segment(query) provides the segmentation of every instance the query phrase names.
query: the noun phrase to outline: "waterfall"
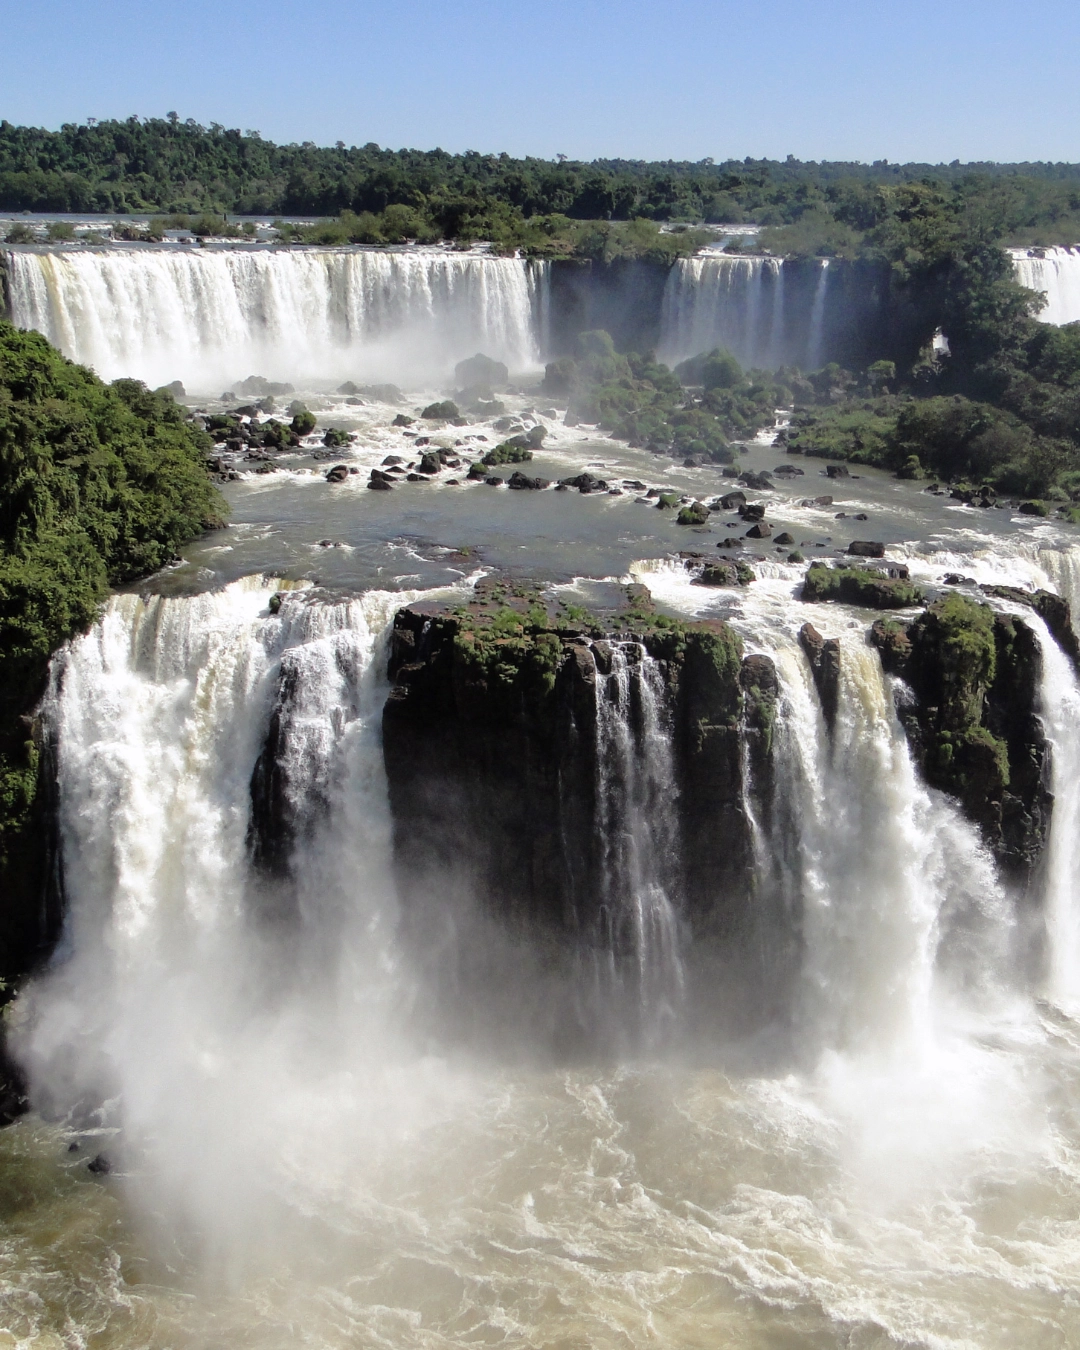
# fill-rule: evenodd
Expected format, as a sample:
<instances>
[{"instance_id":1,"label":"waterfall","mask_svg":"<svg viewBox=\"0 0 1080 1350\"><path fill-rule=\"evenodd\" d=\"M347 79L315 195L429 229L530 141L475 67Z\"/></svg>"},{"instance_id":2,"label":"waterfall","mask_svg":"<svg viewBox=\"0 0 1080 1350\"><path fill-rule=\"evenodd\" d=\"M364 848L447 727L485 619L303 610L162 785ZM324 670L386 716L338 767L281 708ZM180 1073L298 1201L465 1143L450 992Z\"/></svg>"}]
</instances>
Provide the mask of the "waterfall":
<instances>
[{"instance_id":1,"label":"waterfall","mask_svg":"<svg viewBox=\"0 0 1080 1350\"><path fill-rule=\"evenodd\" d=\"M1043 903L1046 929L1045 996L1071 1016L1080 1014L1080 686L1073 666L1037 615L1024 615L1039 639L1042 659L1039 711L1051 750L1051 789L1053 800L1050 831L1044 860Z\"/></svg>"},{"instance_id":2,"label":"waterfall","mask_svg":"<svg viewBox=\"0 0 1080 1350\"><path fill-rule=\"evenodd\" d=\"M599 918L609 983L631 979L642 1031L651 1040L676 1016L683 986L678 910L675 902L678 862L677 791L666 686L658 664L639 643L609 643L598 652L598 666L611 662L607 674L598 669L596 681L597 759L597 829L601 851Z\"/></svg>"},{"instance_id":3,"label":"waterfall","mask_svg":"<svg viewBox=\"0 0 1080 1350\"><path fill-rule=\"evenodd\" d=\"M775 856L786 858L802 911L803 956L801 1025L808 1050L907 1055L926 1053L934 1041L935 1018L952 996L984 997L1001 983L1011 919L993 864L975 829L943 795L927 789L918 779L877 654L861 636L842 638L840 695L835 736L830 742L805 656L790 640L773 648L784 695L776 734L780 831L797 837L771 841Z\"/></svg>"},{"instance_id":4,"label":"waterfall","mask_svg":"<svg viewBox=\"0 0 1080 1350\"><path fill-rule=\"evenodd\" d=\"M391 1011L401 983L396 975L390 823L381 755L380 722L385 693L382 635L402 595L378 592L331 605L303 592L285 592L277 615L267 608L274 584L254 578L196 598L114 597L101 621L57 658L45 707L56 748L67 912L61 948L49 972L31 989L18 1041L44 1109L111 1130L119 1122L101 1102L122 1100L123 1139L110 1156L142 1159L167 1191L147 1200L213 1216L224 1234L246 1220L230 1211L230 1195L265 1191L256 1155L274 1139L289 1137L320 1091L326 1054L333 1052L335 1074L372 1075L395 1032ZM273 711L290 684L295 690L277 743L293 800L303 796L305 809L293 836L287 904L250 867L251 780Z\"/></svg>"},{"instance_id":5,"label":"waterfall","mask_svg":"<svg viewBox=\"0 0 1080 1350\"><path fill-rule=\"evenodd\" d=\"M807 369L814 370L819 368L822 362L824 322L830 263L828 259L822 259L811 310L809 339L806 360Z\"/></svg>"},{"instance_id":6,"label":"waterfall","mask_svg":"<svg viewBox=\"0 0 1080 1350\"><path fill-rule=\"evenodd\" d=\"M216 393L253 372L277 380L320 385L349 378L396 378L412 382L445 377L455 362L480 350L516 371L537 365L541 354L538 338L547 308L547 266L518 259L432 250L144 248L9 252L5 255L12 317L17 326L40 330L70 358L94 367L103 378L137 377L153 386L179 379L193 389Z\"/></svg>"},{"instance_id":7,"label":"waterfall","mask_svg":"<svg viewBox=\"0 0 1080 1350\"><path fill-rule=\"evenodd\" d=\"M783 261L775 258L711 254L677 260L669 274L662 297L660 359L672 364L715 347L727 348L747 367L762 366L776 360L784 345Z\"/></svg>"},{"instance_id":8,"label":"waterfall","mask_svg":"<svg viewBox=\"0 0 1080 1350\"><path fill-rule=\"evenodd\" d=\"M1021 285L1046 294L1045 305L1037 317L1044 322L1060 325L1080 320L1080 250L1063 247L1053 247L1036 252L1017 249L1011 250L1017 277Z\"/></svg>"}]
</instances>

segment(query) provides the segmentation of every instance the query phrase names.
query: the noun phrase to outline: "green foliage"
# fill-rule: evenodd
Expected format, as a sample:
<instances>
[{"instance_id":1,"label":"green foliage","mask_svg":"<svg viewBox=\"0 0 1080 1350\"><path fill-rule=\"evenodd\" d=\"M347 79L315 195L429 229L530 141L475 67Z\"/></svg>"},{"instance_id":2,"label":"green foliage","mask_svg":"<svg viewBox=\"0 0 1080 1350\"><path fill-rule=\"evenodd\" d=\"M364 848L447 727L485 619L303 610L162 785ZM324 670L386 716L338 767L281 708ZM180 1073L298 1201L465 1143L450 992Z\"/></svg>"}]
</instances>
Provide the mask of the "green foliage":
<instances>
[{"instance_id":1,"label":"green foliage","mask_svg":"<svg viewBox=\"0 0 1080 1350\"><path fill-rule=\"evenodd\" d=\"M12 244L31 244L35 242L36 235L29 227L21 223L17 223L6 233L5 242Z\"/></svg>"},{"instance_id":2,"label":"green foliage","mask_svg":"<svg viewBox=\"0 0 1080 1350\"><path fill-rule=\"evenodd\" d=\"M305 409L294 414L291 424L291 429L296 435L301 437L309 435L316 429L316 415Z\"/></svg>"},{"instance_id":3,"label":"green foliage","mask_svg":"<svg viewBox=\"0 0 1080 1350\"><path fill-rule=\"evenodd\" d=\"M822 563L812 563L808 569L803 584L802 599L809 602L837 601L866 608L889 609L911 607L924 603L925 593L911 582L890 578L875 570L846 567L831 567Z\"/></svg>"},{"instance_id":4,"label":"green foliage","mask_svg":"<svg viewBox=\"0 0 1080 1350\"><path fill-rule=\"evenodd\" d=\"M137 381L121 380L108 387L89 371L65 360L42 336L0 322L0 811L0 836L16 827L29 800L33 763L17 719L39 695L49 657L64 640L93 621L108 587L161 568L185 540L221 520L225 506L208 478L205 460L211 441L193 426L168 393L149 391Z\"/></svg>"},{"instance_id":5,"label":"green foliage","mask_svg":"<svg viewBox=\"0 0 1080 1350\"><path fill-rule=\"evenodd\" d=\"M460 414L457 405L451 400L443 400L431 404L424 408L421 414L422 418L437 420L457 418Z\"/></svg>"},{"instance_id":6,"label":"green foliage","mask_svg":"<svg viewBox=\"0 0 1080 1350\"><path fill-rule=\"evenodd\" d=\"M527 447L506 442L498 445L487 452L482 459L482 464L488 466L528 462L533 458L533 452Z\"/></svg>"},{"instance_id":7,"label":"green foliage","mask_svg":"<svg viewBox=\"0 0 1080 1350\"><path fill-rule=\"evenodd\" d=\"M695 502L680 510L677 519L677 524L684 526L698 526L707 523L709 515L708 509L702 502Z\"/></svg>"},{"instance_id":8,"label":"green foliage","mask_svg":"<svg viewBox=\"0 0 1080 1350\"><path fill-rule=\"evenodd\" d=\"M47 239L52 242L72 242L76 237L74 225L67 221L49 221L46 231Z\"/></svg>"}]
</instances>

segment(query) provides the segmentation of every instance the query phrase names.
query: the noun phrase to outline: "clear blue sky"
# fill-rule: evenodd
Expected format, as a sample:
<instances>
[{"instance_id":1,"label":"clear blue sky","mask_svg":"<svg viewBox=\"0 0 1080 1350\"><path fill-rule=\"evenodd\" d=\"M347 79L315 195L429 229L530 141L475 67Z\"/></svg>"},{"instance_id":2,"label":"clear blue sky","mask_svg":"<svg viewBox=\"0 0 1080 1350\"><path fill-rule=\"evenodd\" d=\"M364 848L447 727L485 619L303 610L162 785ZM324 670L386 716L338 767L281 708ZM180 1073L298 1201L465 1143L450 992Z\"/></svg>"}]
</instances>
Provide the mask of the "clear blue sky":
<instances>
[{"instance_id":1,"label":"clear blue sky","mask_svg":"<svg viewBox=\"0 0 1080 1350\"><path fill-rule=\"evenodd\" d=\"M757 156L872 160L1080 160L1080 0L1047 0L1035 7L995 0L815 0L716 1L690 0L461 0L457 3L313 0L0 0L4 52L0 80L0 117L50 127L92 116L162 115L169 110L203 121L254 129L273 140L358 143L583 157L685 158Z\"/></svg>"}]
</instances>

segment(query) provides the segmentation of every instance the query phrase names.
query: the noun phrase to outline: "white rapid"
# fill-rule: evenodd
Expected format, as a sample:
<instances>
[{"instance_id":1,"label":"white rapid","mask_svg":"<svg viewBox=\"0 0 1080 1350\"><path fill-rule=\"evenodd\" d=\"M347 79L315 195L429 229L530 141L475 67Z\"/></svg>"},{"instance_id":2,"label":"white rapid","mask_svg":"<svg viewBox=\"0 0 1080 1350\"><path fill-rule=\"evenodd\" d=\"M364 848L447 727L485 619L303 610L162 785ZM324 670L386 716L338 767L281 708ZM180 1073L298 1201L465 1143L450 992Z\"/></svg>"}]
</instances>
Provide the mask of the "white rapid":
<instances>
[{"instance_id":1,"label":"white rapid","mask_svg":"<svg viewBox=\"0 0 1080 1350\"><path fill-rule=\"evenodd\" d=\"M610 669L596 678L598 831L602 846L600 914L602 958L609 990L629 984L630 1004L646 1043L655 1044L675 1027L684 984L676 884L678 857L677 787L665 682L656 662L638 642L605 644Z\"/></svg>"},{"instance_id":2,"label":"white rapid","mask_svg":"<svg viewBox=\"0 0 1080 1350\"><path fill-rule=\"evenodd\" d=\"M68 356L93 367L105 378L132 376L155 386L180 378L192 390L216 394L249 374L320 387L347 379L397 379L405 382L447 378L456 362L480 350L517 371L535 366L540 358L538 339L547 309L547 266L512 258L434 250L188 248L140 246L91 250L12 250L5 254L12 319L18 326L40 330Z\"/></svg>"},{"instance_id":3,"label":"white rapid","mask_svg":"<svg viewBox=\"0 0 1080 1350\"><path fill-rule=\"evenodd\" d=\"M1018 279L1025 287L1045 293L1045 304L1038 317L1045 322L1060 325L1080 320L1080 249L1060 247L1037 250L1011 250Z\"/></svg>"},{"instance_id":4,"label":"white rapid","mask_svg":"<svg viewBox=\"0 0 1080 1350\"><path fill-rule=\"evenodd\" d=\"M782 260L769 257L742 257L720 254L706 254L676 261L668 277L662 297L660 359L672 364L715 347L727 348L746 366L777 367L785 358L787 342Z\"/></svg>"}]
</instances>

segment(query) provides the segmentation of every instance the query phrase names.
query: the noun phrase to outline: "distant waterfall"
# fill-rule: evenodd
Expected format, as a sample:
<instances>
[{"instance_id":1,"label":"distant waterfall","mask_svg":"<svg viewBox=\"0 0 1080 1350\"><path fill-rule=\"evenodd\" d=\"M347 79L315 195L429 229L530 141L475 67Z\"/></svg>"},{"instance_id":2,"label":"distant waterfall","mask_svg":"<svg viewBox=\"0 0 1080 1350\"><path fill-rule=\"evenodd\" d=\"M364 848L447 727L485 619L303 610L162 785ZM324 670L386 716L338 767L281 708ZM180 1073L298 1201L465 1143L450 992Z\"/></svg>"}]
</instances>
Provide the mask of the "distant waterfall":
<instances>
[{"instance_id":1,"label":"distant waterfall","mask_svg":"<svg viewBox=\"0 0 1080 1350\"><path fill-rule=\"evenodd\" d=\"M750 257L708 253L674 262L666 281L661 304L661 332L658 355L670 365L717 347L729 349L745 368L775 369L786 363L813 370L829 357L827 349L834 346L837 316L829 282L833 271L827 259L817 262L793 262L769 256Z\"/></svg>"},{"instance_id":2,"label":"distant waterfall","mask_svg":"<svg viewBox=\"0 0 1080 1350\"><path fill-rule=\"evenodd\" d=\"M672 364L717 346L731 350L745 366L764 366L782 352L784 343L783 262L777 258L706 255L677 260L669 275L662 298L660 357Z\"/></svg>"},{"instance_id":3,"label":"distant waterfall","mask_svg":"<svg viewBox=\"0 0 1080 1350\"><path fill-rule=\"evenodd\" d=\"M1060 325L1080 320L1080 249L1057 247L1041 250L1037 253L1016 249L1012 251L1017 278L1024 286L1036 291L1045 292L1046 302L1038 318L1044 322Z\"/></svg>"},{"instance_id":4,"label":"distant waterfall","mask_svg":"<svg viewBox=\"0 0 1080 1350\"><path fill-rule=\"evenodd\" d=\"M639 643L610 643L597 650L598 665L609 663L608 673L597 672L597 829L601 850L600 938L613 981L632 979L643 1032L647 1039L675 1017L683 986L676 890L678 870L677 788L665 683L657 663Z\"/></svg>"},{"instance_id":5,"label":"distant waterfall","mask_svg":"<svg viewBox=\"0 0 1080 1350\"><path fill-rule=\"evenodd\" d=\"M11 317L18 326L40 330L71 358L94 367L103 377L136 376L155 386L178 378L197 391L218 394L224 387L253 373L296 384L337 382L347 378L445 379L455 362L480 350L516 371L537 365L541 354L537 339L546 315L547 266L510 258L432 250L145 248L7 252Z\"/></svg>"}]
</instances>

